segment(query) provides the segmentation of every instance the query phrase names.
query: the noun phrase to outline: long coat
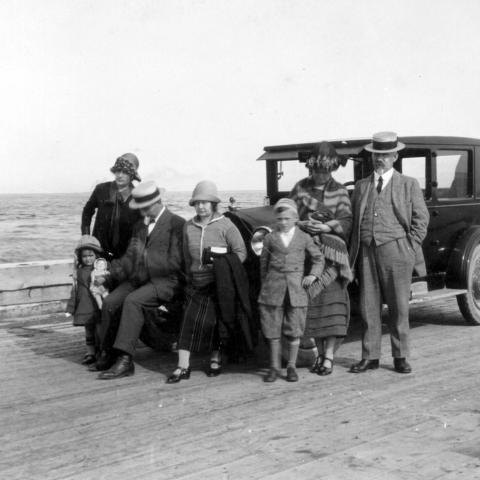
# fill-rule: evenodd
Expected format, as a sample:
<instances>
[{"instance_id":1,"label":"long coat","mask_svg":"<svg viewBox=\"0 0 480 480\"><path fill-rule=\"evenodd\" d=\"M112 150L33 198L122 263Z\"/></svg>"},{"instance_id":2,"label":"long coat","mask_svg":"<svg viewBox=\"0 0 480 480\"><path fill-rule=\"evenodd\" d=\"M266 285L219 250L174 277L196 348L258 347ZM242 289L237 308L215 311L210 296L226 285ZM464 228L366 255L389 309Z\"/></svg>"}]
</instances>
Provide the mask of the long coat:
<instances>
[{"instance_id":1,"label":"long coat","mask_svg":"<svg viewBox=\"0 0 480 480\"><path fill-rule=\"evenodd\" d=\"M90 234L90 227L92 218L96 210L96 216L92 234L98 239L109 260L113 258L119 258L125 253L132 234L134 225L141 217L138 210L130 209L128 205L128 200L122 203L117 204L118 214L115 214L118 190L115 182L106 182L97 185L83 208L81 226L82 234ZM117 234L115 239L115 230Z\"/></svg>"},{"instance_id":2,"label":"long coat","mask_svg":"<svg viewBox=\"0 0 480 480\"><path fill-rule=\"evenodd\" d=\"M309 235L295 227L295 233L288 247L285 247L278 231L273 231L265 237L260 262L262 285L258 301L262 304L279 306L283 305L287 291L289 295L291 307L308 307L308 293L302 286L302 280L305 275L305 263L307 252L310 256L312 265L309 274L314 275L319 279L324 266L324 257Z\"/></svg>"},{"instance_id":3,"label":"long coat","mask_svg":"<svg viewBox=\"0 0 480 480\"><path fill-rule=\"evenodd\" d=\"M429 218L429 213L425 203L422 191L417 180L411 177L405 176L394 170L391 180L392 184L392 199L393 209L397 219L404 229L407 237L416 255L415 264L415 269L420 276L426 275L426 267L421 245L426 235ZM368 177L357 182L352 197L352 207L354 220L350 244L350 260L352 268L357 258L360 246L360 226L365 210L369 194L369 189L373 181L373 174Z\"/></svg>"},{"instance_id":4,"label":"long coat","mask_svg":"<svg viewBox=\"0 0 480 480\"><path fill-rule=\"evenodd\" d=\"M158 297L167 301L171 299L180 283L185 278L182 257L182 234L185 220L179 216L165 209L155 225L150 235L148 237L148 228L141 219L135 226L133 235L126 252L121 259L112 262L112 275L115 280L122 282L129 281L138 288L150 281L155 287Z\"/></svg>"}]
</instances>

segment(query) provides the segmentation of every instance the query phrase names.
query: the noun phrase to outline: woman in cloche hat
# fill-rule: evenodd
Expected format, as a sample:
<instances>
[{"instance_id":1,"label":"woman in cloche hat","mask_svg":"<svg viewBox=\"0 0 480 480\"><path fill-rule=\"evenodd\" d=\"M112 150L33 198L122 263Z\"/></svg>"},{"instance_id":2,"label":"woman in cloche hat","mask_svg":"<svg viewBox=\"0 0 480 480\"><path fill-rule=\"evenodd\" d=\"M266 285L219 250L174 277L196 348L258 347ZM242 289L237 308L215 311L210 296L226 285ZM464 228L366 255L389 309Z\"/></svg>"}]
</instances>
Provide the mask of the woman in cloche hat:
<instances>
[{"instance_id":1,"label":"woman in cloche hat","mask_svg":"<svg viewBox=\"0 0 480 480\"><path fill-rule=\"evenodd\" d=\"M98 239L105 253L105 257L110 260L121 257L126 250L132 234L133 226L141 217L139 211L128 207L131 199L131 193L134 187L133 180L141 181L138 174L139 160L133 153L126 153L118 157L111 170L115 177L114 181L102 183L97 185L84 207L82 214L81 228L82 234L90 234L90 227L92 218L96 210L96 216L92 234Z\"/></svg>"},{"instance_id":2,"label":"woman in cloche hat","mask_svg":"<svg viewBox=\"0 0 480 480\"><path fill-rule=\"evenodd\" d=\"M206 180L198 183L195 188L189 203L195 209L196 215L184 225L184 253L188 284L186 290L187 297L178 344L178 366L168 378L166 383L175 383L190 377L190 352L196 352L207 349L211 350L210 366L207 372L207 376L216 376L221 373L220 340L218 329L218 301L216 297L215 279L211 258L212 254L232 253L236 254L242 263L246 258L246 248L240 232L231 221L218 212L218 205L220 201L216 185L210 181Z\"/></svg>"}]
</instances>

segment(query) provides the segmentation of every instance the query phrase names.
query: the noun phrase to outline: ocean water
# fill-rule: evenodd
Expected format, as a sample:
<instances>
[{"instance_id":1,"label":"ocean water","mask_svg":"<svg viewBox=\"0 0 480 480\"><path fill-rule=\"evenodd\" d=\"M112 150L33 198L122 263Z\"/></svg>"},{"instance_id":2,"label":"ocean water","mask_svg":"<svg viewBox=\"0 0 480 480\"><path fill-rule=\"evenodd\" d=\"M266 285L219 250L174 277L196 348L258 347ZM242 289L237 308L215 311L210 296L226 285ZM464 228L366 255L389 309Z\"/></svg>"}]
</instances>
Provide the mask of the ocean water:
<instances>
[{"instance_id":1,"label":"ocean water","mask_svg":"<svg viewBox=\"0 0 480 480\"><path fill-rule=\"evenodd\" d=\"M74 249L80 237L81 214L85 203L89 197L89 193L59 194L0 194L0 263L20 262L72 258ZM219 206L226 210L228 203L228 199L232 196L236 199L238 208L261 206L265 195L265 191L229 191L219 193L220 198L225 201ZM191 197L191 192L166 192L163 196L164 201L170 210L186 219L192 218L194 212L193 208L188 205L188 201Z\"/></svg>"}]
</instances>

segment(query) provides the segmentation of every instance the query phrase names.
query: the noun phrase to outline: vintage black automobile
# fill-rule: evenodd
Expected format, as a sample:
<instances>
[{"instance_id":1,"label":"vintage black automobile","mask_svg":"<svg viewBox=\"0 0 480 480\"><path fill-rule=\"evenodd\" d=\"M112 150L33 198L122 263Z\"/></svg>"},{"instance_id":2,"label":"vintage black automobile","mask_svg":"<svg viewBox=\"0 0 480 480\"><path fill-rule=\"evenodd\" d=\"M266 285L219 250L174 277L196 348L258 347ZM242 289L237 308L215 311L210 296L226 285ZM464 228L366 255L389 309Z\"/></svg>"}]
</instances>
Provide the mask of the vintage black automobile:
<instances>
[{"instance_id":1,"label":"vintage black automobile","mask_svg":"<svg viewBox=\"0 0 480 480\"><path fill-rule=\"evenodd\" d=\"M399 171L418 180L423 191L430 214L428 233L423 245L427 269L426 277L413 276L411 302L421 302L447 296L456 296L460 310L468 323L480 325L480 139L457 137L422 136L398 138L406 145L394 166ZM252 287L252 297L259 289L258 266L258 255L263 237L274 220L272 206L279 198L286 196L296 182L310 173L304 167L315 143L268 146L258 160L266 163L266 192L265 205L255 208L239 209L228 214L240 230L250 248L250 254L246 264ZM356 181L369 175L373 171L369 155L362 147L371 141L366 139L338 140L332 142L341 156L344 164L332 175L352 191Z\"/></svg>"}]
</instances>

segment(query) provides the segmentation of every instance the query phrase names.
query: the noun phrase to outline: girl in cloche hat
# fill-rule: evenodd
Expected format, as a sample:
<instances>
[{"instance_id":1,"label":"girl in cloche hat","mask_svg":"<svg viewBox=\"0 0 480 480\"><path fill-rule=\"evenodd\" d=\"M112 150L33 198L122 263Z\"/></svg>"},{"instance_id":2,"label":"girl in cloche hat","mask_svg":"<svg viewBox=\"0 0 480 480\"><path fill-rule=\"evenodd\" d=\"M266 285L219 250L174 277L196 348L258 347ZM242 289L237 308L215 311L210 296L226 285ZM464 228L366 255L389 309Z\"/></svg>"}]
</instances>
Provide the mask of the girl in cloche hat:
<instances>
[{"instance_id":1,"label":"girl in cloche hat","mask_svg":"<svg viewBox=\"0 0 480 480\"><path fill-rule=\"evenodd\" d=\"M67 318L73 315L73 326L84 326L85 330L86 346L87 351L83 359L82 364L87 365L94 363L96 359L95 355L97 346L95 330L100 313L100 308L94 295L95 288L99 288L94 284L94 271L95 265L101 262L104 266L107 262L99 256L103 254L103 251L98 240L94 236L88 235L83 235L77 245L75 251L75 255L73 279L73 284L70 298L67 305L66 314Z\"/></svg>"}]
</instances>

